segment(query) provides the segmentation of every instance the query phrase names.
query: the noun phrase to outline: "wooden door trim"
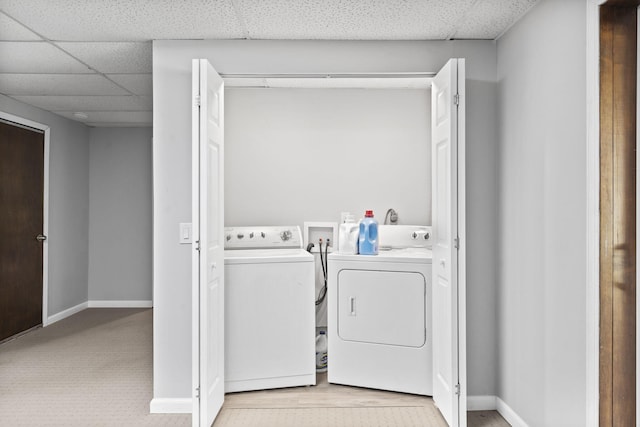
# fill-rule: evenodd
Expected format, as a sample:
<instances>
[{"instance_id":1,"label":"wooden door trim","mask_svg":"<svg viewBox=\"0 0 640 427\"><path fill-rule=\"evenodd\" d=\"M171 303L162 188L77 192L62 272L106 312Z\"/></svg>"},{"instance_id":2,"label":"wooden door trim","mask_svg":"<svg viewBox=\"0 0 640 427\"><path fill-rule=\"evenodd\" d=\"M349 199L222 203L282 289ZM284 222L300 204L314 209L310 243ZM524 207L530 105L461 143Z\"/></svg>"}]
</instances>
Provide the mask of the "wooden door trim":
<instances>
[{"instance_id":1,"label":"wooden door trim","mask_svg":"<svg viewBox=\"0 0 640 427\"><path fill-rule=\"evenodd\" d=\"M636 292L636 399L640 394L640 381L639 379L640 367L640 292ZM640 55L636 56L636 71L637 75L636 84L636 147L640 138L640 96L638 96L638 88L640 88ZM640 174L636 173L636 245L640 234L638 227L640 216ZM637 31L636 48L637 53L640 49L640 5L637 10L636 33ZM637 268L640 264L640 254L636 251L636 287L640 280L640 269ZM636 424L640 419L640 404L636 401ZM636 166L640 164L640 150L636 149Z\"/></svg>"},{"instance_id":2,"label":"wooden door trim","mask_svg":"<svg viewBox=\"0 0 640 427\"><path fill-rule=\"evenodd\" d=\"M636 393L637 385L636 369L638 364L637 353L637 254L636 250L637 234L637 182L635 150L637 141L637 25L637 1L627 0L610 1L600 9L601 19L599 24L600 42L600 190L600 299L599 340L600 344L599 363L599 417L601 426L630 425L635 423L637 411Z\"/></svg>"},{"instance_id":3,"label":"wooden door trim","mask_svg":"<svg viewBox=\"0 0 640 427\"><path fill-rule=\"evenodd\" d=\"M586 93L587 105L586 111L587 121L586 137L587 141L586 159L587 221L586 239L587 243L586 302L586 427L595 427L599 426L599 379L600 359L599 350L600 330L599 325L600 317L600 210L600 49L600 6L605 3L614 4L612 0L587 0L586 21L586 75L587 89ZM636 328L636 372L640 372L640 330ZM636 293L636 324L640 324L640 293ZM637 213L640 213L640 175L637 179ZM638 5L638 0L623 0L618 4ZM638 98L637 115L637 123L640 124L640 98ZM640 390L640 379L636 376L636 390ZM640 419L640 405L636 405L637 419ZM637 161L640 165L640 152L637 152ZM637 272L637 282L640 283L640 272ZM640 30L638 36L638 46L640 46ZM640 128L636 139L640 141ZM640 254L635 262L640 264ZM640 71L640 59L637 67ZM640 12L638 16L640 24ZM636 86L640 87L640 81Z\"/></svg>"},{"instance_id":4,"label":"wooden door trim","mask_svg":"<svg viewBox=\"0 0 640 427\"><path fill-rule=\"evenodd\" d=\"M49 181L50 137L50 126L7 113L0 111L0 119L8 122L42 131L44 134L44 172L43 205L43 234L49 237ZM50 323L48 313L48 293L49 249L49 240L43 241L43 268L42 281L43 285L42 306L42 324L44 328Z\"/></svg>"}]
</instances>

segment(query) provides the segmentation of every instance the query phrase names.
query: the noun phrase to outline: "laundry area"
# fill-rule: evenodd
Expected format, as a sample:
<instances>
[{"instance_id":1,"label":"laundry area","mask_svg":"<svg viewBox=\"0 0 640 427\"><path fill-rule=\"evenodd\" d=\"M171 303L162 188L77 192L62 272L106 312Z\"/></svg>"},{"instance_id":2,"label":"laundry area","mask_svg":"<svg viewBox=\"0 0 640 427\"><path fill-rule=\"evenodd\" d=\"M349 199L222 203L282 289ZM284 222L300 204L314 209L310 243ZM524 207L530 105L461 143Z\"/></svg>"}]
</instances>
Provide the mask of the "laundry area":
<instances>
[{"instance_id":1,"label":"laundry area","mask_svg":"<svg viewBox=\"0 0 640 427\"><path fill-rule=\"evenodd\" d=\"M464 207L464 185L457 184L458 176L464 177L464 164L465 62L448 49L437 49L419 64L403 64L392 70L357 63L326 66L332 55L348 55L348 44L283 42L154 41L154 104L156 117L171 116L171 121L155 120L154 165L161 168L175 134L194 135L183 162L194 164L182 175L193 183L191 192L192 212L179 223L192 218L192 234L200 239L182 242L185 249L193 247L192 272L193 292L186 301L193 306L189 324L192 367L192 386L201 425L209 425L223 405L225 394L316 385L316 370L325 371L327 383L433 397L448 425L466 425L466 392L464 307L460 324L458 309L464 302L464 281L458 281L457 265L460 237L464 231L464 213L458 217L458 191ZM327 58L308 64L290 52L308 52L326 50ZM247 66L252 57L268 53L281 61ZM156 294L155 323L163 324L162 292ZM433 251L437 252L440 292L434 293ZM372 58L380 53L373 44L358 43L359 52L370 45ZM157 334L155 360L166 335ZM188 105L184 93L193 94L194 102ZM434 130L438 132L439 144L432 144ZM169 185L177 186L175 172ZM172 153L175 163L183 154ZM468 49L476 58L480 51Z\"/></svg>"},{"instance_id":2,"label":"laundry area","mask_svg":"<svg viewBox=\"0 0 640 427\"><path fill-rule=\"evenodd\" d=\"M402 76L371 83L371 77L330 78L337 84L315 87L317 77L299 76L292 81L285 77L272 78L280 87L243 87L245 78L226 78L241 87L221 87L215 99L224 99L225 134L224 139L225 192L224 265L224 393L316 385L316 372L326 372L329 383L433 396L431 226L399 225L399 212L389 207L380 224L370 209L358 220L349 212L340 212L340 222L303 221L304 226L278 224L277 213L285 209L298 225L303 217L318 215L324 219L338 208L336 198L361 209L364 199L379 206L387 199L402 205L412 223L431 224L432 167L425 167L431 157L431 77ZM355 197L348 183L356 171L364 188ZM200 128L204 111L206 82L200 84ZM210 72L208 61L200 61L200 74ZM262 214L270 218L269 225L257 222ZM255 211L246 209L246 200L254 200ZM411 176L397 169L399 165L415 172ZM387 168L387 174L378 174L376 168ZM201 155L217 150L200 148ZM302 207L299 199L312 197ZM200 224L207 215L200 211Z\"/></svg>"}]
</instances>

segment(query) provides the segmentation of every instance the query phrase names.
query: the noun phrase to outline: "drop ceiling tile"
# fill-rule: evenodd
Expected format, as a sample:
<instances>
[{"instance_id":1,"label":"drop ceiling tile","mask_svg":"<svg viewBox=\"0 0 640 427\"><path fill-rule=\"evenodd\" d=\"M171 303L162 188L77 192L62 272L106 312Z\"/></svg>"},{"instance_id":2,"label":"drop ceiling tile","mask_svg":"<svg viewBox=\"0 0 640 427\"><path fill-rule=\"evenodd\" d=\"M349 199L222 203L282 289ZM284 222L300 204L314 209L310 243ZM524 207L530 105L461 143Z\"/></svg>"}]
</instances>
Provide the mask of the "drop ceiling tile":
<instances>
[{"instance_id":1,"label":"drop ceiling tile","mask_svg":"<svg viewBox=\"0 0 640 427\"><path fill-rule=\"evenodd\" d=\"M140 97L130 95L122 96L115 96L13 96L13 98L30 105L50 111L81 111L85 112L96 111L143 111L151 109L150 97L141 97L146 99L140 99Z\"/></svg>"},{"instance_id":2,"label":"drop ceiling tile","mask_svg":"<svg viewBox=\"0 0 640 427\"><path fill-rule=\"evenodd\" d=\"M459 21L473 4L475 0L394 0L302 0L298 1L282 0L261 1L247 0L236 0L235 4L251 38L262 39L335 39L358 40L405 40L444 39L450 34L455 23Z\"/></svg>"},{"instance_id":3,"label":"drop ceiling tile","mask_svg":"<svg viewBox=\"0 0 640 427\"><path fill-rule=\"evenodd\" d=\"M152 46L150 42L60 42L55 44L99 72L104 73L152 73Z\"/></svg>"},{"instance_id":4,"label":"drop ceiling tile","mask_svg":"<svg viewBox=\"0 0 640 427\"><path fill-rule=\"evenodd\" d=\"M92 71L81 63L59 49L47 42L28 42L0 41L0 73L91 73Z\"/></svg>"},{"instance_id":5,"label":"drop ceiling tile","mask_svg":"<svg viewBox=\"0 0 640 427\"><path fill-rule=\"evenodd\" d=\"M0 93L8 95L125 95L129 93L104 77L96 74L0 74Z\"/></svg>"},{"instance_id":6,"label":"drop ceiling tile","mask_svg":"<svg viewBox=\"0 0 640 427\"><path fill-rule=\"evenodd\" d=\"M135 96L136 99L139 104L145 110L152 110L153 108L153 97L151 96Z\"/></svg>"},{"instance_id":7,"label":"drop ceiling tile","mask_svg":"<svg viewBox=\"0 0 640 427\"><path fill-rule=\"evenodd\" d=\"M118 111L105 111L87 112L88 118L83 120L79 119L73 115L74 111L55 111L53 112L72 120L93 124L93 125L101 123L136 124L152 124L152 111L134 111L130 112Z\"/></svg>"},{"instance_id":8,"label":"drop ceiling tile","mask_svg":"<svg viewBox=\"0 0 640 427\"><path fill-rule=\"evenodd\" d=\"M62 41L146 41L156 39L219 39L244 37L244 32L234 10L232 0L192 0L188 2L171 0L60 0L53 1L23 0L2 0L2 10L8 15L51 40Z\"/></svg>"},{"instance_id":9,"label":"drop ceiling tile","mask_svg":"<svg viewBox=\"0 0 640 427\"><path fill-rule=\"evenodd\" d=\"M122 86L126 89L137 95L152 95L153 86L152 83L152 74L108 74L107 77Z\"/></svg>"},{"instance_id":10,"label":"drop ceiling tile","mask_svg":"<svg viewBox=\"0 0 640 427\"><path fill-rule=\"evenodd\" d=\"M539 0L481 0L474 6L460 23L453 37L457 39L495 39L502 34L530 10Z\"/></svg>"},{"instance_id":11,"label":"drop ceiling tile","mask_svg":"<svg viewBox=\"0 0 640 427\"><path fill-rule=\"evenodd\" d=\"M5 41L32 41L43 40L38 35L12 19L3 13L0 12L0 40Z\"/></svg>"}]
</instances>

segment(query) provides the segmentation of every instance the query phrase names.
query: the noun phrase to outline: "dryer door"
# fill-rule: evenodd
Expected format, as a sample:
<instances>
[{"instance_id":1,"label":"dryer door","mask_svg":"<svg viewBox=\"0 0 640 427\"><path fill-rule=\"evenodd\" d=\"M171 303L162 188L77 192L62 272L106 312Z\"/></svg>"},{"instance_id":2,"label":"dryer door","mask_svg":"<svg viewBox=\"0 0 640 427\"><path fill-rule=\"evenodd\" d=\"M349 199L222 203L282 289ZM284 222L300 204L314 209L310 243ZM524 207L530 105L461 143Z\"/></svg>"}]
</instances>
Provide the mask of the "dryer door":
<instances>
[{"instance_id":1,"label":"dryer door","mask_svg":"<svg viewBox=\"0 0 640 427\"><path fill-rule=\"evenodd\" d=\"M399 272L356 270L341 270L338 275L338 335L342 340L368 343L414 347L422 347L426 342L426 322L427 316L426 305L426 278L418 272Z\"/></svg>"}]
</instances>

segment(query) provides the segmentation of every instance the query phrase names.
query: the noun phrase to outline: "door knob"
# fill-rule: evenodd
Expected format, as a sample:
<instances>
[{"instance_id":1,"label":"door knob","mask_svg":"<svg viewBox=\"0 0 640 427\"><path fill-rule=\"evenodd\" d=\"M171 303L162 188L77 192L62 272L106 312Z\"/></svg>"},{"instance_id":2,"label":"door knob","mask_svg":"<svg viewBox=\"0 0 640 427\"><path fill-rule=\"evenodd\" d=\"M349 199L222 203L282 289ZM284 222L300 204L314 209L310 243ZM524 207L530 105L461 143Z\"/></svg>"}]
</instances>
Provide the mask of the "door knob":
<instances>
[{"instance_id":1,"label":"door knob","mask_svg":"<svg viewBox=\"0 0 640 427\"><path fill-rule=\"evenodd\" d=\"M47 236L43 235L44 234L40 234L36 236L36 240L41 242L47 240Z\"/></svg>"}]
</instances>

